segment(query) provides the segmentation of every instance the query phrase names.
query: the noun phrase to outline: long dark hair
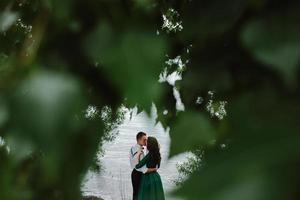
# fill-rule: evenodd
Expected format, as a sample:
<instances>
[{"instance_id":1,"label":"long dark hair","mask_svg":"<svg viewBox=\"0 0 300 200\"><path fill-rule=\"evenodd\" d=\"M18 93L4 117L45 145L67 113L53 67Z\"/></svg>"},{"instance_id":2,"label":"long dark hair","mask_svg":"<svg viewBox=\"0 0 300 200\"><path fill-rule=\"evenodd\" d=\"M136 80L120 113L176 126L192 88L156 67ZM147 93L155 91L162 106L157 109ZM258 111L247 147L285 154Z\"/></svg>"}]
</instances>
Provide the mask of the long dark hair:
<instances>
[{"instance_id":1,"label":"long dark hair","mask_svg":"<svg viewBox=\"0 0 300 200\"><path fill-rule=\"evenodd\" d=\"M156 138L155 137L151 137L149 136L147 140L147 148L149 152L155 163L157 163L158 167L160 167L161 160L160 147L158 142Z\"/></svg>"}]
</instances>

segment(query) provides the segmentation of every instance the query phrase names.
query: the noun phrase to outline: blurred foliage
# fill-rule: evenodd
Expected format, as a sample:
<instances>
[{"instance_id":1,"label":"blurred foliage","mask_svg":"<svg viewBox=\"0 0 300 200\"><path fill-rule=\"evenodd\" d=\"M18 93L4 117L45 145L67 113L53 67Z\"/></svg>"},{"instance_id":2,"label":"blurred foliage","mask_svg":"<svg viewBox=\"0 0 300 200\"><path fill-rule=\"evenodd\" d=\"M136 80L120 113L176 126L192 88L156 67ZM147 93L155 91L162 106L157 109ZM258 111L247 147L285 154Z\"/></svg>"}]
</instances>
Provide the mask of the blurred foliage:
<instances>
[{"instance_id":1,"label":"blurred foliage","mask_svg":"<svg viewBox=\"0 0 300 200\"><path fill-rule=\"evenodd\" d=\"M205 164L200 168L194 169L191 175L175 193L188 199L225 199L252 200L280 199L299 200L300 169L299 134L299 61L300 57L299 28L299 2L294 0L235 0L231 1L201 0L88 0L84 1L76 0L1 0L0 7L0 134L10 149L0 147L0 199L81 199L80 184L85 173L92 164L102 138L105 134L105 125L99 116L88 120L83 114L90 104L100 108L108 105L112 110L112 121L118 118L118 108L123 104L128 107L138 106L139 110L149 111L152 101L156 104L163 127L170 127L172 156L188 150L202 149L205 153ZM185 111L176 111L172 86L158 83L158 76L165 66L166 54L170 59L183 54L192 43L187 65L182 73L183 79L175 83L185 107ZM208 90L217 91L217 99L226 100L228 117L222 120L212 118L205 108L206 100L201 104L195 104L198 97L205 97ZM178 12L177 16L182 22L183 29L176 32L162 30L163 16L171 7ZM225 150L218 147L225 141L231 141ZM167 114L161 114L167 109Z\"/></svg>"},{"instance_id":2,"label":"blurred foliage","mask_svg":"<svg viewBox=\"0 0 300 200\"><path fill-rule=\"evenodd\" d=\"M172 142L170 148L170 156L172 156L182 152L189 151L197 150L201 146L208 144L215 139L216 135L215 136L215 131L212 125L207 117L205 117L198 113L191 113L187 112L180 113L177 119L178 121L174 123L175 124L171 127L172 133ZM193 135L193 137L182 137L183 132L189 132L187 133Z\"/></svg>"},{"instance_id":3,"label":"blurred foliage","mask_svg":"<svg viewBox=\"0 0 300 200\"><path fill-rule=\"evenodd\" d=\"M123 96L127 97L127 102L131 105L135 105L137 101L143 108L148 108L150 109L152 101L157 101L157 99L161 94L161 90L157 81L157 77L158 77L162 67L163 58L166 51L165 42L154 34L147 30L139 31L134 27L127 27L125 32L118 30L114 31L110 26L103 21L98 28L89 36L85 45L87 51L91 58L97 61L100 61L108 75L114 82L119 90L120 91L124 92ZM140 95L140 91L144 91L144 95Z\"/></svg>"},{"instance_id":4,"label":"blurred foliage","mask_svg":"<svg viewBox=\"0 0 300 200\"><path fill-rule=\"evenodd\" d=\"M192 151L193 154L192 155L188 155L186 160L184 162L178 163L177 162L176 167L180 175L173 180L176 186L179 187L191 176L191 174L200 169L203 165L204 155L204 151L200 149Z\"/></svg>"},{"instance_id":5,"label":"blurred foliage","mask_svg":"<svg viewBox=\"0 0 300 200\"><path fill-rule=\"evenodd\" d=\"M117 136L119 133L118 126L122 124L123 123L125 119L126 109L123 104L116 110L114 114L109 106L103 106L100 112L100 114L98 110L94 111L96 115L93 117L100 117L103 123L103 135L101 136L101 140L99 144L98 145L97 153L96 153L90 166L90 170L94 171L95 172L100 172L102 166L98 158L104 156L105 151L102 147L104 142L110 142L114 140Z\"/></svg>"}]
</instances>

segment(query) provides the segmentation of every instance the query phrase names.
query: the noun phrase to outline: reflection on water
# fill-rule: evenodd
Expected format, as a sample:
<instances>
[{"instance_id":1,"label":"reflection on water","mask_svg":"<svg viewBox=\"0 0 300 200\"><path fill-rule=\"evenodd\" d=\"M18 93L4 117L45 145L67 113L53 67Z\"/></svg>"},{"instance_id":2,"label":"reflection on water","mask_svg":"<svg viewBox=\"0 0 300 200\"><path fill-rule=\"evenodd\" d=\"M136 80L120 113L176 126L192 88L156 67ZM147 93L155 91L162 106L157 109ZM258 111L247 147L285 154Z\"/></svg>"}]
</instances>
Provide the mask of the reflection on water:
<instances>
[{"instance_id":1,"label":"reflection on water","mask_svg":"<svg viewBox=\"0 0 300 200\"><path fill-rule=\"evenodd\" d=\"M157 137L160 143L161 147L162 160L161 167L159 170L163 183L166 194L167 193L176 187L173 182L177 177L178 173L176 169L176 163L184 161L185 155L183 154L168 160L168 156L170 141L169 133L164 131L163 127L159 124L155 126L156 111L154 106L150 118L143 112L137 115L134 108L131 121L129 112L126 113L125 120L118 128L119 134L114 141L105 143L103 147L105 151L104 156L99 158L104 169L99 173L89 171L82 186L82 191L84 195L90 195L99 196L107 200L112 200L131 199L132 188L130 176L131 172L129 161L129 148L136 143L135 138L136 133L140 131L148 133L148 135ZM170 197L169 197L166 199L175 199Z\"/></svg>"}]
</instances>

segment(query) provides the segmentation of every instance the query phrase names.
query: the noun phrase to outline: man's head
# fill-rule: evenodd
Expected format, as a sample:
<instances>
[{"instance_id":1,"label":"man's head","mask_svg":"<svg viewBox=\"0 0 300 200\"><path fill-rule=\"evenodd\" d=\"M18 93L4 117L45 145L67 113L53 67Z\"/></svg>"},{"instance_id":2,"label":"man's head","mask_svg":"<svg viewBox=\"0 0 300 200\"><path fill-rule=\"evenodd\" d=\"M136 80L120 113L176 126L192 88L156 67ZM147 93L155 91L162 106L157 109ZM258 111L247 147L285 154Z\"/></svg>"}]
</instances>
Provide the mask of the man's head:
<instances>
[{"instance_id":1,"label":"man's head","mask_svg":"<svg viewBox=\"0 0 300 200\"><path fill-rule=\"evenodd\" d=\"M136 136L137 143L143 146L147 145L146 144L147 138L147 134L143 132L138 132L138 134Z\"/></svg>"}]
</instances>

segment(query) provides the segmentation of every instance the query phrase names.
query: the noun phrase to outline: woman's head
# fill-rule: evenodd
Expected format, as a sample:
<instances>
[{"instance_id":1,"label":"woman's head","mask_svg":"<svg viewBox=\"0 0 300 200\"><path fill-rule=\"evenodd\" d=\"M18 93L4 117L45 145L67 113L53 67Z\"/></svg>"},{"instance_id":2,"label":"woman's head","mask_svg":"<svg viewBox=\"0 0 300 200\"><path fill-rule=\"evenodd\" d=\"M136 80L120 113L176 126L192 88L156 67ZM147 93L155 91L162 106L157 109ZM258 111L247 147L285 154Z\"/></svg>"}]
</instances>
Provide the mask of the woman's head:
<instances>
[{"instance_id":1,"label":"woman's head","mask_svg":"<svg viewBox=\"0 0 300 200\"><path fill-rule=\"evenodd\" d=\"M149 136L147 140L147 148L149 152L153 157L155 161L156 161L159 166L160 164L161 158L160 151L160 147L158 142L156 138L155 137L151 137Z\"/></svg>"},{"instance_id":2,"label":"woman's head","mask_svg":"<svg viewBox=\"0 0 300 200\"><path fill-rule=\"evenodd\" d=\"M156 138L154 137L149 136L147 139L147 150L148 148L149 152L154 151L159 151L160 147L159 148L159 144Z\"/></svg>"}]
</instances>

